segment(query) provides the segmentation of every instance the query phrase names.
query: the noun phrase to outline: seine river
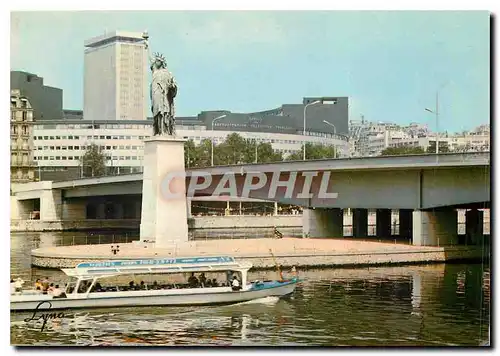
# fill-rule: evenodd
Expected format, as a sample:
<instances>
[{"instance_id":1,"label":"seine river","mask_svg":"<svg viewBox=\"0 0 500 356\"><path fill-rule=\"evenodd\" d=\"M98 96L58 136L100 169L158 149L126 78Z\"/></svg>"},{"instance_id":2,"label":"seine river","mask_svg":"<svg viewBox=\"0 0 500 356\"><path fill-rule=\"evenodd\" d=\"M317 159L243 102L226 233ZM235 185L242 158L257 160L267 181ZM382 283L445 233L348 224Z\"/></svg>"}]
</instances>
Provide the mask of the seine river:
<instances>
[{"instance_id":1,"label":"seine river","mask_svg":"<svg viewBox=\"0 0 500 356\"><path fill-rule=\"evenodd\" d=\"M23 321L33 313L11 313L11 343L15 345L57 346L116 345L124 346L179 345L290 346L457 346L466 345L477 346L489 341L490 311L490 265L472 264L437 264L424 266L307 270L298 273L305 280L291 297L279 300L272 298L227 306L205 307L154 307L84 310L76 312L64 311L64 318L46 322L45 330L41 331L41 322ZM61 271L31 268L29 251L33 245L46 245L72 240L74 234L37 234L15 233L11 235L11 274L15 277L20 276L29 283L37 278L48 276L52 281L61 282L66 279ZM276 271L250 273L250 279L276 279Z\"/></svg>"}]
</instances>

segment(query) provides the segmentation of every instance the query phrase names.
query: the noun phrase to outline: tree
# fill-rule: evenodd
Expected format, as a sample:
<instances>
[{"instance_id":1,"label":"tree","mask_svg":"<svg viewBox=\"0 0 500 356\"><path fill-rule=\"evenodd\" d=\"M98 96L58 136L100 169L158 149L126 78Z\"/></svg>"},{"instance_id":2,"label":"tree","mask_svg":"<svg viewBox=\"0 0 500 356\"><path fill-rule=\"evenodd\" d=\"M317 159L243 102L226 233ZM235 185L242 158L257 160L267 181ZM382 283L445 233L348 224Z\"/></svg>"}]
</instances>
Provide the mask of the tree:
<instances>
[{"instance_id":1,"label":"tree","mask_svg":"<svg viewBox=\"0 0 500 356\"><path fill-rule=\"evenodd\" d=\"M278 151L273 150L271 143L258 143L252 139L245 139L237 133L233 133L228 135L225 141L219 145L214 144L213 151L213 157L214 165L227 165L253 163L256 161L256 153L258 162L274 162L283 160L282 154ZM207 167L211 165L212 143L211 139L205 139L199 145L195 145L194 141L190 140L185 143L185 155L184 159L186 167L190 168L199 167Z\"/></svg>"},{"instance_id":2,"label":"tree","mask_svg":"<svg viewBox=\"0 0 500 356\"><path fill-rule=\"evenodd\" d=\"M106 162L108 158L102 151L98 145L92 144L87 149L85 153L81 158L80 162L82 169L82 177L95 177L104 176L106 171Z\"/></svg>"},{"instance_id":3,"label":"tree","mask_svg":"<svg viewBox=\"0 0 500 356\"><path fill-rule=\"evenodd\" d=\"M283 156L281 152L273 149L271 144L269 143L260 143L257 147L257 162L260 163L278 162L283 161ZM255 150L255 146L253 146L254 148ZM255 156L255 152L253 155Z\"/></svg>"},{"instance_id":4,"label":"tree","mask_svg":"<svg viewBox=\"0 0 500 356\"><path fill-rule=\"evenodd\" d=\"M335 145L325 145L318 143L312 144L310 143L306 143L306 159L318 159L337 158L338 154ZM287 157L287 160L303 160L303 145L301 150L292 154Z\"/></svg>"},{"instance_id":5,"label":"tree","mask_svg":"<svg viewBox=\"0 0 500 356\"><path fill-rule=\"evenodd\" d=\"M193 140L191 139L184 143L184 163L186 168L190 168L195 163L196 157L196 146Z\"/></svg>"},{"instance_id":6,"label":"tree","mask_svg":"<svg viewBox=\"0 0 500 356\"><path fill-rule=\"evenodd\" d=\"M420 147L402 146L404 147L389 147L383 150L381 153L382 156L407 155L417 154L421 154L425 153L424 149Z\"/></svg>"},{"instance_id":7,"label":"tree","mask_svg":"<svg viewBox=\"0 0 500 356\"><path fill-rule=\"evenodd\" d=\"M449 152L449 147L447 142L439 142L439 153L445 153ZM429 153L435 153L436 151L436 143L434 142L430 142L430 144L426 152Z\"/></svg>"}]
</instances>

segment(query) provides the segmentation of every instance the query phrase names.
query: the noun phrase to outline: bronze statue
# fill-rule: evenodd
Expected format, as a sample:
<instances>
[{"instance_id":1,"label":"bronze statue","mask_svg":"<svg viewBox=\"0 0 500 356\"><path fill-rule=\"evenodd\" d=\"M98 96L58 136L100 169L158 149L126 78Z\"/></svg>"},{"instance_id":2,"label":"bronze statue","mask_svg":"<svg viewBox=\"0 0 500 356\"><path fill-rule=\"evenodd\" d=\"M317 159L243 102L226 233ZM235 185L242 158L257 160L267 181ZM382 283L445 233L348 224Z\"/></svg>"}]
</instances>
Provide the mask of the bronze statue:
<instances>
[{"instance_id":1,"label":"bronze statue","mask_svg":"<svg viewBox=\"0 0 500 356\"><path fill-rule=\"evenodd\" d=\"M151 108L154 122L153 123L153 136L160 135L158 136L166 135L175 136L175 110L174 99L177 93L177 84L172 74L168 71L166 61L162 54L155 53L151 62L152 80L150 88Z\"/></svg>"}]
</instances>

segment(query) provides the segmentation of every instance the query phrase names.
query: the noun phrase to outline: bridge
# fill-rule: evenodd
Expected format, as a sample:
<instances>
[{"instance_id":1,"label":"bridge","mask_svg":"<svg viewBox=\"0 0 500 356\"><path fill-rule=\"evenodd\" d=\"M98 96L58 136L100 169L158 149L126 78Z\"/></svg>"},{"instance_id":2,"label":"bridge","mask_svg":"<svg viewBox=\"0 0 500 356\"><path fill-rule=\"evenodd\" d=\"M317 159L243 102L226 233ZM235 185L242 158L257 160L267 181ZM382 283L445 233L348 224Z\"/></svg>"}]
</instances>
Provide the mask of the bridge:
<instances>
[{"instance_id":1,"label":"bridge","mask_svg":"<svg viewBox=\"0 0 500 356\"><path fill-rule=\"evenodd\" d=\"M490 207L490 153L456 153L433 155L388 156L284 162L209 167L186 170L186 186L198 188L194 190L188 189L187 194L195 197L207 197L223 190L232 195L304 206L304 233L312 237L342 236L343 209L354 209L353 221L354 237L367 237L368 209L377 209L377 235L383 236L390 233L391 210L400 210L400 234L410 239L417 245L456 244L457 209L471 209L467 212L466 229L471 239L477 241L482 234L482 209ZM89 178L59 182L37 182L14 186L12 190L18 214L24 215L33 200L40 200L40 220L84 219L90 215L102 216L105 204L113 204L115 217L136 219L140 217L143 180L142 174Z\"/></svg>"}]
</instances>

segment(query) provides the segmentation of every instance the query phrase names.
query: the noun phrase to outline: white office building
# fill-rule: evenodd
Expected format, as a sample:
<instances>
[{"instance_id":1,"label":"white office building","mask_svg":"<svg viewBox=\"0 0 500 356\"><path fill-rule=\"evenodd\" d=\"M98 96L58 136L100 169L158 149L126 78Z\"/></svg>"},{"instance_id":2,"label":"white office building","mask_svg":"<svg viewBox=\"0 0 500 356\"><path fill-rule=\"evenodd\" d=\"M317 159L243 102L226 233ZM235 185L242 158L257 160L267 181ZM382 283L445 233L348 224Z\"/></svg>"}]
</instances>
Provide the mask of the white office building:
<instances>
[{"instance_id":1,"label":"white office building","mask_svg":"<svg viewBox=\"0 0 500 356\"><path fill-rule=\"evenodd\" d=\"M117 174L122 174L142 172L144 149L144 140L152 135L152 120L114 122L110 121L97 121L79 120L74 122L64 121L42 122L34 124L34 158L44 179L59 179L50 177L65 176L77 178L81 175L77 172L83 173L81 158L92 143L98 145L109 158L107 168ZM304 142L319 143L335 146L338 150L340 157L347 157L349 153L349 145L347 136L337 134L308 132L304 135L281 133L249 132L238 131L243 138L255 140L259 143L270 143L274 149L279 151L285 156L295 152L300 151ZM205 139L213 140L214 144L219 144L224 142L227 136L235 132L230 130L212 130L200 125L177 125L176 130L177 136L188 140L192 139L196 145Z\"/></svg>"},{"instance_id":2,"label":"white office building","mask_svg":"<svg viewBox=\"0 0 500 356\"><path fill-rule=\"evenodd\" d=\"M148 96L147 85L148 55L141 33L116 31L85 41L84 70L84 117L88 120L146 120Z\"/></svg>"}]
</instances>

